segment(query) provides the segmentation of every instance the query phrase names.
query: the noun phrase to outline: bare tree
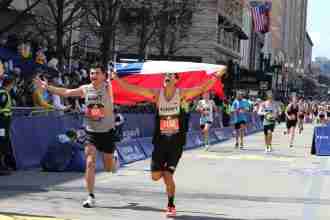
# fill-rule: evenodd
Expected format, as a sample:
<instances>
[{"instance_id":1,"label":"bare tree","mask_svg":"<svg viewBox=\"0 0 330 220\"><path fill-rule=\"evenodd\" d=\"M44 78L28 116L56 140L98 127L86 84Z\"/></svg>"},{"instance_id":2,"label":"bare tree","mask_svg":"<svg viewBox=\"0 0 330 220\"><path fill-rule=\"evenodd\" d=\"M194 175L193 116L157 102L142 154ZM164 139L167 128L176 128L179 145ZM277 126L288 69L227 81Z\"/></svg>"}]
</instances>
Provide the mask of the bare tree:
<instances>
[{"instance_id":1,"label":"bare tree","mask_svg":"<svg viewBox=\"0 0 330 220\"><path fill-rule=\"evenodd\" d=\"M55 35L55 39L56 51L55 49L56 56L59 61L60 70L63 66L65 57L67 53L68 49L72 47L72 44L76 44L78 42L72 42L72 31L79 29L81 20L85 14L83 9L82 11L82 5L85 0L43 0L40 6L40 12L35 16L36 22L34 23L40 35L42 35L48 42L51 41L50 36Z\"/></svg>"},{"instance_id":2,"label":"bare tree","mask_svg":"<svg viewBox=\"0 0 330 220\"><path fill-rule=\"evenodd\" d=\"M6 9L9 8L13 1L14 0L0 0L0 10Z\"/></svg>"},{"instance_id":3,"label":"bare tree","mask_svg":"<svg viewBox=\"0 0 330 220\"><path fill-rule=\"evenodd\" d=\"M116 42L116 32L119 19L119 15L122 4L122 0L95 0L91 1L87 1L84 3L84 7L87 12L86 21L88 25L88 29L98 37L101 41L100 47L101 59L103 65L106 66L110 59L114 56L116 48L115 44Z\"/></svg>"},{"instance_id":4,"label":"bare tree","mask_svg":"<svg viewBox=\"0 0 330 220\"><path fill-rule=\"evenodd\" d=\"M124 5L123 6L120 15L120 21L122 26L127 26L128 31L129 33L135 30L137 35L138 43L138 55L140 59L144 59L146 57L147 49L155 35L157 30L157 19L161 9L159 6L158 1L150 0L131 0Z\"/></svg>"},{"instance_id":5,"label":"bare tree","mask_svg":"<svg viewBox=\"0 0 330 220\"><path fill-rule=\"evenodd\" d=\"M28 4L28 0L26 3L27 3L27 7L25 9L21 11L17 11L17 13L14 19L12 19L12 21L5 26L0 29L0 35L1 35L9 31L19 24L24 21L26 17L42 0L35 0L32 4ZM9 9L13 9L15 8L11 8L11 3L12 5L13 0L0 0L0 10L3 11Z\"/></svg>"},{"instance_id":6,"label":"bare tree","mask_svg":"<svg viewBox=\"0 0 330 220\"><path fill-rule=\"evenodd\" d=\"M172 56L180 50L184 48L181 44L188 36L189 30L192 25L192 19L193 13L198 10L199 0L159 0L159 6L161 9L157 19L157 29L154 44L158 50L161 57L167 57Z\"/></svg>"}]
</instances>

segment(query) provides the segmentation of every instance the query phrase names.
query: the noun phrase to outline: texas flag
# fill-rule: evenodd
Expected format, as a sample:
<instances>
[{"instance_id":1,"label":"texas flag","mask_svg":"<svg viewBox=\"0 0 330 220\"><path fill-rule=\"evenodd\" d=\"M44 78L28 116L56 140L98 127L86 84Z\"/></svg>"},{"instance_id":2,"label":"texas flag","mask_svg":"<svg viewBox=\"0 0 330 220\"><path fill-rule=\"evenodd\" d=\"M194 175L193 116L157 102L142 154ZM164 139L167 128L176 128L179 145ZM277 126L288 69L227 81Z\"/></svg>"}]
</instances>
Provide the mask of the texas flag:
<instances>
[{"instance_id":1,"label":"texas flag","mask_svg":"<svg viewBox=\"0 0 330 220\"><path fill-rule=\"evenodd\" d=\"M187 88L197 87L207 80L211 79L211 76L225 66L220 65L201 63L185 62L163 61L148 61L143 63L117 63L116 68L118 76L130 83L146 88L159 89L163 87L165 73L175 73L179 74L179 82L177 83L177 87L182 89ZM133 94L123 89L114 81L112 81L112 85L114 94L114 100L116 104L124 104L128 105L143 102L150 101L148 98ZM218 80L211 90L222 100L224 96L222 81Z\"/></svg>"}]
</instances>

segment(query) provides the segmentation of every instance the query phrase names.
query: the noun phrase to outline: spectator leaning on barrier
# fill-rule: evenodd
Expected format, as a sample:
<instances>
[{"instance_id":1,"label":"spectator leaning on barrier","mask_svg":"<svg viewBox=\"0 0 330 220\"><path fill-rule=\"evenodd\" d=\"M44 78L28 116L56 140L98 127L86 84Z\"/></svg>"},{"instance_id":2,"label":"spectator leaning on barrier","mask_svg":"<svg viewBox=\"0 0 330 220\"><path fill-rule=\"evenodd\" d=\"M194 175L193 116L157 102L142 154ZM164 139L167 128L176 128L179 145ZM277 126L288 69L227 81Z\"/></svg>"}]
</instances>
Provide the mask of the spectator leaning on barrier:
<instances>
[{"instance_id":1,"label":"spectator leaning on barrier","mask_svg":"<svg viewBox=\"0 0 330 220\"><path fill-rule=\"evenodd\" d=\"M12 150L10 144L10 128L12 112L12 105L10 93L15 81L15 77L13 75L9 76L10 75L4 75L2 85L0 88L0 174L5 172L5 173L9 171L9 167L16 169Z\"/></svg>"}]
</instances>

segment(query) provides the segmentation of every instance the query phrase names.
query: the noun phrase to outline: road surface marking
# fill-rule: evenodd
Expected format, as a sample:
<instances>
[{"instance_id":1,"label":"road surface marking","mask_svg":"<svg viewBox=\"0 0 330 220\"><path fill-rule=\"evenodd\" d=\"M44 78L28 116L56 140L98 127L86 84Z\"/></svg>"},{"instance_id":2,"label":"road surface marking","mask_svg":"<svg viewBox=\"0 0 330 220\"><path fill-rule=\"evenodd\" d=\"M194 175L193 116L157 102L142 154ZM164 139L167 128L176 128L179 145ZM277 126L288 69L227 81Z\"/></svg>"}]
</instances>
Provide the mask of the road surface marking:
<instances>
[{"instance_id":1,"label":"road surface marking","mask_svg":"<svg viewBox=\"0 0 330 220\"><path fill-rule=\"evenodd\" d=\"M269 155L264 155L266 156L260 155L243 154L241 155L227 155L209 154L204 154L206 153L198 155L196 156L200 158L211 159L223 159L242 160L253 160L272 161L279 161L288 162L292 162L296 159L293 158L283 157L276 157Z\"/></svg>"},{"instance_id":2,"label":"road surface marking","mask_svg":"<svg viewBox=\"0 0 330 220\"><path fill-rule=\"evenodd\" d=\"M68 219L52 217L45 217L29 215L15 214L11 215L7 214L0 214L0 220L70 220Z\"/></svg>"}]
</instances>

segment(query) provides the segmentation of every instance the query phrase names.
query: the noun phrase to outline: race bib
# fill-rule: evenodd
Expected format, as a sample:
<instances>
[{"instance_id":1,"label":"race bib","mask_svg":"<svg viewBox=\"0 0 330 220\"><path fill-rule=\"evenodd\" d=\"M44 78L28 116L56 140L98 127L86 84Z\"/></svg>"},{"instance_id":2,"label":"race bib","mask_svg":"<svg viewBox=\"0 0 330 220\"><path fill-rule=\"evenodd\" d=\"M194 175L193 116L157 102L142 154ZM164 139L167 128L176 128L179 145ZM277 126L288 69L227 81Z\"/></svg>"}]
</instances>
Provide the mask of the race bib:
<instances>
[{"instance_id":1,"label":"race bib","mask_svg":"<svg viewBox=\"0 0 330 220\"><path fill-rule=\"evenodd\" d=\"M160 130L162 134L174 134L179 132L179 122L178 118L164 118L160 119Z\"/></svg>"},{"instance_id":2,"label":"race bib","mask_svg":"<svg viewBox=\"0 0 330 220\"><path fill-rule=\"evenodd\" d=\"M289 115L289 120L296 120L296 116L294 115Z\"/></svg>"},{"instance_id":3,"label":"race bib","mask_svg":"<svg viewBox=\"0 0 330 220\"><path fill-rule=\"evenodd\" d=\"M105 112L103 107L99 107L95 106L97 107L91 107L87 108L86 112L85 113L86 117L87 117L92 120L96 120L97 121L103 119L105 116Z\"/></svg>"},{"instance_id":4,"label":"race bib","mask_svg":"<svg viewBox=\"0 0 330 220\"><path fill-rule=\"evenodd\" d=\"M0 137L5 137L6 134L5 129L0 129Z\"/></svg>"}]
</instances>

